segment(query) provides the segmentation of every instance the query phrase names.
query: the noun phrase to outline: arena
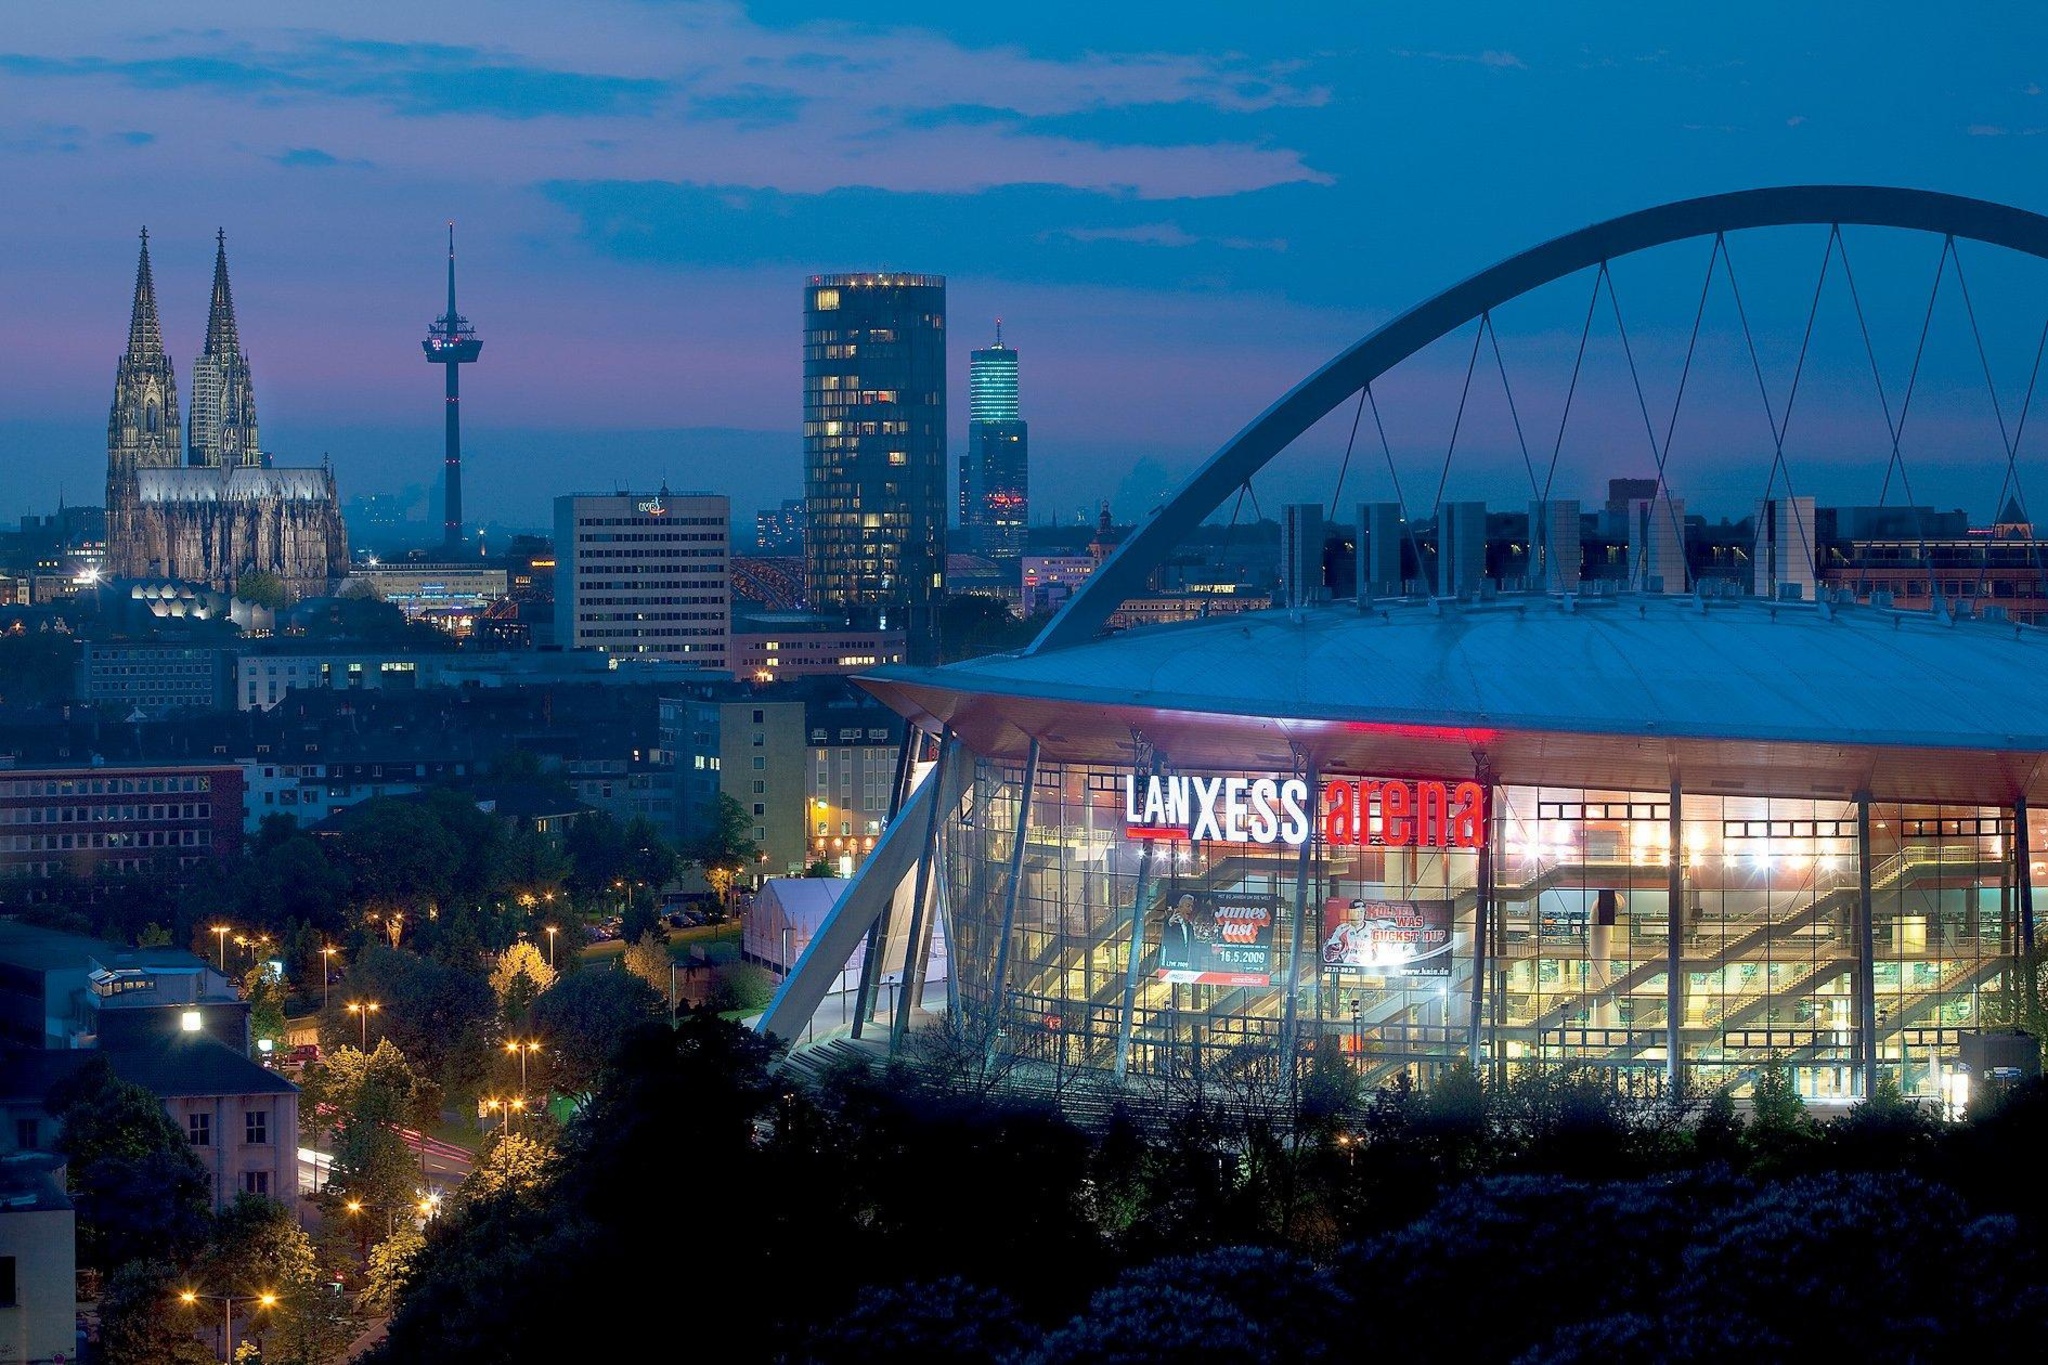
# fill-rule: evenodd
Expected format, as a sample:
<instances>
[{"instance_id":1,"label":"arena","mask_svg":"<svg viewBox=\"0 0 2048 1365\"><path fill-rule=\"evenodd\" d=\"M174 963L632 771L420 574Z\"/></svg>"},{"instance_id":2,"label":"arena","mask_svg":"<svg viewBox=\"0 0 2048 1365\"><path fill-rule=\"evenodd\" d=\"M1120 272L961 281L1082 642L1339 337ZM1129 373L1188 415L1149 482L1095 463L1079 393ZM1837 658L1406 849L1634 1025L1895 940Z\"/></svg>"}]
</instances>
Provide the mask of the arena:
<instances>
[{"instance_id":1,"label":"arena","mask_svg":"<svg viewBox=\"0 0 2048 1365\"><path fill-rule=\"evenodd\" d=\"M937 752L859 880L818 933L762 1022L767 1031L796 1038L849 957L862 959L861 1025L876 1020L876 981L901 977L885 1025L898 1041L925 997L917 966L937 930L949 946L945 1019L1004 1057L1135 1081L1199 1073L1247 1056L1343 1055L1368 1084L1429 1079L1451 1063L1590 1062L1665 1084L1745 1087L1775 1057L1812 1099L1867 1096L1887 1074L1909 1095L1955 1098L1965 1035L2017 1017L2048 828L2038 811L2048 740L2048 633L1985 613L1895 611L1884 592L1772 598L1644 582L1637 591L1374 592L1363 571L1348 596L1099 637L1098 629L1173 543L1307 426L1430 337L1545 278L1657 241L1767 223L1856 221L1951 233L2048 256L2048 220L1997 206L1910 191L1806 189L1723 196L1618 219L1524 253L1397 318L1304 382L1219 452L1086 585L1031 650L939 668L883 670L864 683L929 737Z\"/></svg>"}]
</instances>

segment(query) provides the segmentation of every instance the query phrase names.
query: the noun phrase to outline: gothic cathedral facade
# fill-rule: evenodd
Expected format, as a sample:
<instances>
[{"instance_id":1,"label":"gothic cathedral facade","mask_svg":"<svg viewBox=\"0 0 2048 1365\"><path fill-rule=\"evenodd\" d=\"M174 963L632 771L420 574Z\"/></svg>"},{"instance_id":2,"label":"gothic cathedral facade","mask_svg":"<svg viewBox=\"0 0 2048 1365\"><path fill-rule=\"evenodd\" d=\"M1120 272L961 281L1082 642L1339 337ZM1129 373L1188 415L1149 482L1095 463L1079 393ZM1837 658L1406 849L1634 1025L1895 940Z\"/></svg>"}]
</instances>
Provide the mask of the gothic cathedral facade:
<instances>
[{"instance_id":1,"label":"gothic cathedral facade","mask_svg":"<svg viewBox=\"0 0 2048 1365\"><path fill-rule=\"evenodd\" d=\"M108 432L107 521L109 572L116 579L168 579L232 593L243 576L260 571L278 576L291 599L329 594L348 571L348 551L335 482L329 468L277 468L261 453L249 359L240 346L222 237L218 243L205 347L194 367L189 424L181 423L175 367L163 344L145 231L138 266L127 349L119 364Z\"/></svg>"}]
</instances>

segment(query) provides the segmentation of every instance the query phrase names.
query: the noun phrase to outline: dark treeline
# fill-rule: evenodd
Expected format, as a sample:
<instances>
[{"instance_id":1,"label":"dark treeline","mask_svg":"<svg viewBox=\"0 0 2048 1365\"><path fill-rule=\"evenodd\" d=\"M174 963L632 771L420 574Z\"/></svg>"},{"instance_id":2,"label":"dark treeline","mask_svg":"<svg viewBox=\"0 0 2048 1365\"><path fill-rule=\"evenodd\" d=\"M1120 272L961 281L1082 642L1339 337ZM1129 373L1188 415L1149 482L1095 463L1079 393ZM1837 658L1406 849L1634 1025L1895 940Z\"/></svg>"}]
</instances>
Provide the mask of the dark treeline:
<instances>
[{"instance_id":1,"label":"dark treeline","mask_svg":"<svg viewBox=\"0 0 2048 1365\"><path fill-rule=\"evenodd\" d=\"M1167 1118L1140 1123L1124 1112L1085 1132L1043 1105L980 1094L934 1049L883 1074L838 1070L812 1086L777 1077L769 1043L700 1013L631 1035L566 1133L544 1180L471 1201L429 1228L376 1361L494 1362L583 1358L597 1345L622 1354L711 1332L756 1358L806 1365L925 1362L1319 1361L1413 1351L1413 1358L1534 1361L1778 1359L1813 1350L1869 1361L1935 1360L2038 1342L2048 1319L2038 1260L2048 1203L2030 1169L2048 1134L2048 1090L2037 1084L1981 1096L1970 1120L1951 1124L1887 1091L1829 1124L1810 1118L1778 1069L1766 1070L1746 1116L1723 1096L1686 1105L1626 1092L1592 1071L1528 1069L1498 1086L1455 1071L1428 1090L1350 1094L1341 1066L1319 1065L1292 1097L1250 1080L1192 1088ZM672 1315L641 1299L671 1286L701 1310Z\"/></svg>"}]
</instances>

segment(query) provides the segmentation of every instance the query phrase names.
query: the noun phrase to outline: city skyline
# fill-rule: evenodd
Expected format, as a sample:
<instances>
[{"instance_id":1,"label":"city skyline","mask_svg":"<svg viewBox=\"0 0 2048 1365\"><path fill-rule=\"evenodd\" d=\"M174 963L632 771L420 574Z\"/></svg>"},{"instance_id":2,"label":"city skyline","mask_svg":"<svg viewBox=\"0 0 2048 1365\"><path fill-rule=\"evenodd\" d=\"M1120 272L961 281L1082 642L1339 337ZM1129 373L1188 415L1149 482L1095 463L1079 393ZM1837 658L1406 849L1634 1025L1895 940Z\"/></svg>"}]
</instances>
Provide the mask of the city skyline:
<instances>
[{"instance_id":1,"label":"city skyline","mask_svg":"<svg viewBox=\"0 0 2048 1365\"><path fill-rule=\"evenodd\" d=\"M951 362L954 442L964 437L966 350L996 316L1033 358L1034 463L1077 509L1107 497L1128 520L1292 383L1389 314L1532 240L1658 200L1753 183L1880 180L2037 204L2027 146L2048 115L2021 15L1992 42L1966 19L1908 44L1814 14L1793 19L1777 47L1752 42L1762 11L1711 24L1620 10L1547 24L1497 8L1454 19L1350 16L1317 6L1256 21L1221 7L1192 11L1169 38L1131 17L971 14L915 5L886 33L828 6L610 8L628 42L583 40L543 7L507 7L490 40L458 39L462 21L372 6L306 29L231 7L232 33L183 30L136 6L32 17L0 52L0 92L19 132L0 153L25 210L0 229L9 256L38 264L0 284L14 384L0 409L1 507L44 510L89 488L135 229L152 225L165 293L188 298L204 287L206 237L234 233L243 345L265 389L264 439L298 464L332 455L345 497L426 482L437 470L440 405L411 355L441 287L445 222L463 223L469 308L492 321L494 362L472 377L469 509L481 520L540 526L569 469L623 486L727 485L742 516L798 490L800 382L789 362L788 288L809 272L890 268L947 274L964 335ZM1912 454L1959 470L1953 501L1990 514L2001 464L1966 335L1938 327ZM2024 386L2039 288L1999 288L2001 264L1970 256L1998 382L2009 403ZM1797 449L1822 500L1863 501L1855 461L1885 452L1817 396ZM1402 459L1426 470L1463 357L1420 357L1389 432ZM1700 508L1737 515L1763 490L1726 473L1755 454L1754 432L1722 450L1681 450L1674 479ZM1581 496L1641 463L1618 404L1573 472ZM1904 252L1882 360L1894 383L1910 362L1912 302L1933 262ZM1793 299L1818 247L1802 239L1779 251L1741 244L1745 265ZM1564 303L1550 315L1500 321L1510 355L1554 369ZM1645 351L1674 362L1687 310L1680 301L1640 329ZM1639 269L1640 297L1681 300L1697 261ZM1496 420L1470 437L1476 457L1505 464L1513 439ZM1505 495L1478 467L1465 496ZM189 330L166 344L190 357L201 339ZM1795 305L1767 321L1797 334ZM1731 392L1726 411L1759 426ZM1847 374L1846 351L1818 374Z\"/></svg>"}]
</instances>

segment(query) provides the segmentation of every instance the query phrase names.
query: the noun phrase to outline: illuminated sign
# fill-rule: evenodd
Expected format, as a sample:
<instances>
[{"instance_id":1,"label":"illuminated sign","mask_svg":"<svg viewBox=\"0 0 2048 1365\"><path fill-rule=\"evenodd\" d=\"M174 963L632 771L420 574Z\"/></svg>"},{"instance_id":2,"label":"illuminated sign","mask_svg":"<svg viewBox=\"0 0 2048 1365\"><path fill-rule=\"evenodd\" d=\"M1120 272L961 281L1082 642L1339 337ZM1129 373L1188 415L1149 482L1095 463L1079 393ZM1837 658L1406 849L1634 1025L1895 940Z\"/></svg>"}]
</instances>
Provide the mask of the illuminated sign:
<instances>
[{"instance_id":1,"label":"illuminated sign","mask_svg":"<svg viewBox=\"0 0 2048 1365\"><path fill-rule=\"evenodd\" d=\"M664 516L667 509L662 499L658 496L652 499L639 501L637 507L639 511L652 516Z\"/></svg>"},{"instance_id":2,"label":"illuminated sign","mask_svg":"<svg viewBox=\"0 0 2048 1365\"><path fill-rule=\"evenodd\" d=\"M1125 776L1126 837L1299 846L1308 840L1319 809L1324 842L1330 845L1480 849L1485 843L1485 790L1478 782L1334 779L1324 784L1319 808L1311 805L1307 783L1301 779L1151 775L1143 778Z\"/></svg>"}]
</instances>

